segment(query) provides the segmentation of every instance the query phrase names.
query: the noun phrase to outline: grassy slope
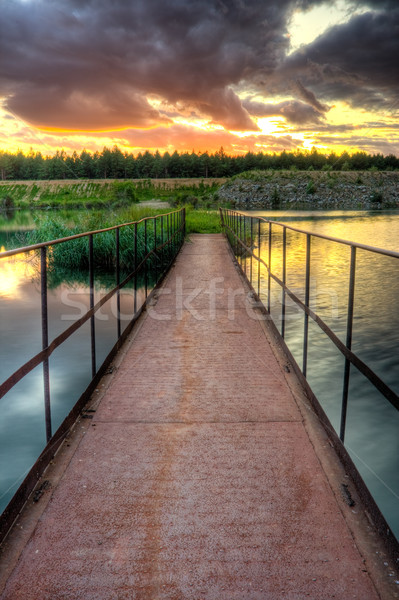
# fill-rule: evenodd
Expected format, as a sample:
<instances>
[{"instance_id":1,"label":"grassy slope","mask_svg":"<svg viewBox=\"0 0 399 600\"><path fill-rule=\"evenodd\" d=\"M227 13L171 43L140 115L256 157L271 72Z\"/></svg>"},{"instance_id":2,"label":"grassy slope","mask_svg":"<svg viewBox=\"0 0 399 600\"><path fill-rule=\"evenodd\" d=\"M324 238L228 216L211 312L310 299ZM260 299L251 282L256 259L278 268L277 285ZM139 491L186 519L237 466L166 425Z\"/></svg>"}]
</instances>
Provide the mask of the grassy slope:
<instances>
[{"instance_id":1,"label":"grassy slope","mask_svg":"<svg viewBox=\"0 0 399 600\"><path fill-rule=\"evenodd\" d=\"M25 208L58 207L68 208L85 206L92 207L124 205L123 188L133 188L136 201L140 201L156 199L168 201L171 197L178 199L184 196L188 196L211 200L218 186L226 180L206 179L176 179L160 180L72 180L50 181L0 181L0 206L7 197L15 208Z\"/></svg>"},{"instance_id":2,"label":"grassy slope","mask_svg":"<svg viewBox=\"0 0 399 600\"><path fill-rule=\"evenodd\" d=\"M178 179L170 180L139 180L122 182L110 180L92 181L54 181L0 182L0 209L6 198L9 206L22 209L49 208L89 208L92 217L89 221L92 229L98 228L119 222L134 221L143 217L170 211L179 206L187 206L187 233L217 233L221 231L218 212L209 209L215 205L217 189L224 180ZM101 216L101 211L106 208L108 213L113 208L119 209L113 223ZM160 205L156 207L140 206L139 202L158 200ZM162 202L168 203L163 209Z\"/></svg>"}]
</instances>

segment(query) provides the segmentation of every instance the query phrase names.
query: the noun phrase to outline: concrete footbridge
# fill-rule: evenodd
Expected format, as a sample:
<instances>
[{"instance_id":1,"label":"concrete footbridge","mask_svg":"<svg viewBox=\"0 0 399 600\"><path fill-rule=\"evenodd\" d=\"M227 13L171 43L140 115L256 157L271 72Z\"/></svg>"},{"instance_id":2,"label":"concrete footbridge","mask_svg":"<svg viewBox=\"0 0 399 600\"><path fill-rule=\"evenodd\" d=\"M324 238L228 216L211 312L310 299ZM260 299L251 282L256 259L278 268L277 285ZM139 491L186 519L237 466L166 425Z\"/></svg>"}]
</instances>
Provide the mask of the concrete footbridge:
<instances>
[{"instance_id":1,"label":"concrete footbridge","mask_svg":"<svg viewBox=\"0 0 399 600\"><path fill-rule=\"evenodd\" d=\"M349 473L320 421L281 340L241 272L223 234L190 236L118 351L50 463L4 541L1 556L0 599L5 600L148 600L305 600L373 600L398 597L391 573L392 560Z\"/></svg>"}]
</instances>

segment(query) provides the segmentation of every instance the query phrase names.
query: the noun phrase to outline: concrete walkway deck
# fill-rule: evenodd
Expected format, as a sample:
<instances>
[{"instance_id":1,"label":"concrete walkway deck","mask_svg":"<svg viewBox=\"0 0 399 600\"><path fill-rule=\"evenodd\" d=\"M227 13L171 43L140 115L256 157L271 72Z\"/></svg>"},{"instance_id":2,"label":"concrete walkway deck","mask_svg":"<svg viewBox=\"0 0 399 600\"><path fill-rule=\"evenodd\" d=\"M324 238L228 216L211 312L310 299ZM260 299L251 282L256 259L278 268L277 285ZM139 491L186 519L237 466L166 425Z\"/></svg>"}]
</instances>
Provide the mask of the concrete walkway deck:
<instances>
[{"instance_id":1,"label":"concrete walkway deck","mask_svg":"<svg viewBox=\"0 0 399 600\"><path fill-rule=\"evenodd\" d=\"M64 473L46 475L53 487L45 493L39 521L32 525L32 517L23 517L18 526L30 531L21 554L11 539L5 586L1 595L2 600L164 600L253 600L257 599L374 600L383 597L374 565L363 553L364 539L354 538L360 516L340 498L340 482L344 476L322 431L309 433L308 407L297 382L267 339L267 330L246 296L247 292L222 236L192 236L191 243L186 243L175 265L123 351L94 416L77 425L75 436L56 458Z\"/></svg>"}]
</instances>

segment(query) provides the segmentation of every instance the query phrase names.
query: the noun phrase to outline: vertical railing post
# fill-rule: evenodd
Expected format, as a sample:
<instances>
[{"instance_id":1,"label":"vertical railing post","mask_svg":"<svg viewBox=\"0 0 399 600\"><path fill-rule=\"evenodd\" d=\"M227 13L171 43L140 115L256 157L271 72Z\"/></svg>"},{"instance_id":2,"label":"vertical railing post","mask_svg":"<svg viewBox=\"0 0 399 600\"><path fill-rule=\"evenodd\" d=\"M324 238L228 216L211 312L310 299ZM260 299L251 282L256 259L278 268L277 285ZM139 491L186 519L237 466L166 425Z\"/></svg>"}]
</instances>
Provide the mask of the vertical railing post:
<instances>
[{"instance_id":1,"label":"vertical railing post","mask_svg":"<svg viewBox=\"0 0 399 600\"><path fill-rule=\"evenodd\" d=\"M46 247L41 247L41 309L42 331L42 350L46 349L48 346L48 317L47 294L47 256ZM46 441L48 442L52 437L51 414L50 391L49 364L49 359L45 358L43 362L44 401L45 415L45 419Z\"/></svg>"},{"instance_id":2,"label":"vertical railing post","mask_svg":"<svg viewBox=\"0 0 399 600\"><path fill-rule=\"evenodd\" d=\"M238 215L239 214L235 213L234 218L234 222L235 240L235 255L237 258L238 260L238 230L239 232L238 225Z\"/></svg>"},{"instance_id":3,"label":"vertical railing post","mask_svg":"<svg viewBox=\"0 0 399 600\"><path fill-rule=\"evenodd\" d=\"M245 269L245 274L246 276L247 269L246 260L247 256L246 245L246 216L244 216L243 219L243 244L244 242L243 251L243 262Z\"/></svg>"},{"instance_id":4,"label":"vertical railing post","mask_svg":"<svg viewBox=\"0 0 399 600\"><path fill-rule=\"evenodd\" d=\"M177 233L176 211L174 211L172 217L173 215L173 258L175 258L176 253L177 237L176 233Z\"/></svg>"},{"instance_id":5,"label":"vertical railing post","mask_svg":"<svg viewBox=\"0 0 399 600\"><path fill-rule=\"evenodd\" d=\"M237 213L237 221L236 225L237 229L237 253L236 251L237 257L237 261L240 257L241 259L241 247L240 243L241 237L241 215Z\"/></svg>"},{"instance_id":6,"label":"vertical railing post","mask_svg":"<svg viewBox=\"0 0 399 600\"><path fill-rule=\"evenodd\" d=\"M158 270L157 263L158 259L157 252L157 235L156 216L153 220L154 228L154 263L155 281L155 285L157 284L158 278Z\"/></svg>"},{"instance_id":7,"label":"vertical railing post","mask_svg":"<svg viewBox=\"0 0 399 600\"><path fill-rule=\"evenodd\" d=\"M169 266L170 258L170 243L169 245L170 235L169 216L169 214L167 214L166 217L166 233L165 231L166 237L166 257L167 263Z\"/></svg>"},{"instance_id":8,"label":"vertical railing post","mask_svg":"<svg viewBox=\"0 0 399 600\"><path fill-rule=\"evenodd\" d=\"M246 220L244 215L242 215L242 223L241 240L243 243L243 245L241 245L242 257L242 268L244 271L246 254L245 248L245 244L246 226Z\"/></svg>"},{"instance_id":9,"label":"vertical railing post","mask_svg":"<svg viewBox=\"0 0 399 600\"><path fill-rule=\"evenodd\" d=\"M147 219L145 219L144 224L144 245L145 251L144 249L145 255L144 271L145 285L145 298L147 298L148 292L147 271L147 256L148 252L147 247Z\"/></svg>"},{"instance_id":10,"label":"vertical railing post","mask_svg":"<svg viewBox=\"0 0 399 600\"><path fill-rule=\"evenodd\" d=\"M115 230L116 238L116 285L119 286L120 284L120 233L119 227ZM120 312L121 314L120 307L120 291L118 288L117 293L117 332L118 340L121 336L121 325Z\"/></svg>"},{"instance_id":11,"label":"vertical railing post","mask_svg":"<svg viewBox=\"0 0 399 600\"><path fill-rule=\"evenodd\" d=\"M239 238L238 247L238 256L240 260L239 261L240 266L242 266L242 247L240 241L241 243L242 233L242 216L240 213L238 216L239 221L238 226L239 227L238 232L238 240Z\"/></svg>"},{"instance_id":12,"label":"vertical railing post","mask_svg":"<svg viewBox=\"0 0 399 600\"><path fill-rule=\"evenodd\" d=\"M164 271L164 250L163 246L164 234L164 218L162 214L161 216L161 259L161 268L162 274Z\"/></svg>"},{"instance_id":13,"label":"vertical railing post","mask_svg":"<svg viewBox=\"0 0 399 600\"><path fill-rule=\"evenodd\" d=\"M352 347L353 316L355 283L356 259L356 247L352 245L351 250L350 274L349 283L348 306L347 319L346 346L350 351ZM345 358L345 364L343 388L340 430L340 438L342 442L344 442L346 425L347 409L349 387L350 369L350 362L348 358Z\"/></svg>"},{"instance_id":14,"label":"vertical railing post","mask_svg":"<svg viewBox=\"0 0 399 600\"><path fill-rule=\"evenodd\" d=\"M137 221L134 225L134 269L135 273L134 278L134 314L136 314L137 310L137 278L138 256L138 241L137 237L138 233L138 228Z\"/></svg>"},{"instance_id":15,"label":"vertical railing post","mask_svg":"<svg viewBox=\"0 0 399 600\"><path fill-rule=\"evenodd\" d=\"M171 262L173 260L174 250L174 228L173 213L171 213L170 216L170 241L171 239L170 248L170 258Z\"/></svg>"},{"instance_id":16,"label":"vertical railing post","mask_svg":"<svg viewBox=\"0 0 399 600\"><path fill-rule=\"evenodd\" d=\"M169 231L170 245L169 243L170 251L170 263L173 259L174 251L174 245L173 226L173 213L171 213L169 219Z\"/></svg>"},{"instance_id":17,"label":"vertical railing post","mask_svg":"<svg viewBox=\"0 0 399 600\"><path fill-rule=\"evenodd\" d=\"M232 236L232 248L234 255L236 255L236 251L235 253L236 247L236 240L235 233L236 235L235 224L235 214L236 213L232 212L231 222L231 226L232 230L234 233Z\"/></svg>"},{"instance_id":18,"label":"vertical railing post","mask_svg":"<svg viewBox=\"0 0 399 600\"><path fill-rule=\"evenodd\" d=\"M305 306L309 309L310 299L310 261L311 239L311 235L307 233L306 238L306 264L305 287ZM308 343L309 320L309 316L305 311L304 318L304 331L303 354L303 369L302 367L303 374L306 378L307 372Z\"/></svg>"},{"instance_id":19,"label":"vertical railing post","mask_svg":"<svg viewBox=\"0 0 399 600\"><path fill-rule=\"evenodd\" d=\"M251 215L250 220L250 236L251 240L250 245L251 250L250 259L250 283L252 287L253 262L253 255L252 257L253 249L253 218Z\"/></svg>"},{"instance_id":20,"label":"vertical railing post","mask_svg":"<svg viewBox=\"0 0 399 600\"><path fill-rule=\"evenodd\" d=\"M273 223L269 222L269 226L268 247L268 311L270 314L271 306L271 278L270 274L271 268L272 244L272 224Z\"/></svg>"},{"instance_id":21,"label":"vertical railing post","mask_svg":"<svg viewBox=\"0 0 399 600\"><path fill-rule=\"evenodd\" d=\"M171 259L173 258L174 252L174 245L175 241L174 238L174 214L175 213L171 212L170 217L170 229L171 249Z\"/></svg>"},{"instance_id":22,"label":"vertical railing post","mask_svg":"<svg viewBox=\"0 0 399 600\"><path fill-rule=\"evenodd\" d=\"M285 333L285 328L286 306L286 292L283 286L282 293L282 313L281 320L282 318L281 329L281 334L284 339ZM286 285L286 226L283 229L283 277L282 281L284 286Z\"/></svg>"},{"instance_id":23,"label":"vertical railing post","mask_svg":"<svg viewBox=\"0 0 399 600\"><path fill-rule=\"evenodd\" d=\"M179 244L178 227L178 214L175 210L174 214L174 218L175 234L175 244L174 259L177 253Z\"/></svg>"},{"instance_id":24,"label":"vertical railing post","mask_svg":"<svg viewBox=\"0 0 399 600\"><path fill-rule=\"evenodd\" d=\"M258 259L259 257L258 264L258 296L260 299L260 289L261 277L260 279L261 271L261 264L260 260L261 256L261 222L259 218L258 223Z\"/></svg>"},{"instance_id":25,"label":"vertical railing post","mask_svg":"<svg viewBox=\"0 0 399 600\"><path fill-rule=\"evenodd\" d=\"M93 238L93 234L89 234L89 276L90 298L90 310L92 310L94 306L94 259ZM90 317L91 333L91 352L92 374L92 379L96 374L96 352L95 329L95 319L94 314Z\"/></svg>"}]
</instances>

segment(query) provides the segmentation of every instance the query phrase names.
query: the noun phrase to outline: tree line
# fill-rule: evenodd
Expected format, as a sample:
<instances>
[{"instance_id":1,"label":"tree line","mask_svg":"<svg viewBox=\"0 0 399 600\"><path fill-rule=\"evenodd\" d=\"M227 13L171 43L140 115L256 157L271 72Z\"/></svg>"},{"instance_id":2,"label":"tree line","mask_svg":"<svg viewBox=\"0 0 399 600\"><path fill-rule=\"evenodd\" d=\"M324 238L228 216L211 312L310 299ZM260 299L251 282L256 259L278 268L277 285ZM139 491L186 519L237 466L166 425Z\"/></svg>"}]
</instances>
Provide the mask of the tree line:
<instances>
[{"instance_id":1,"label":"tree line","mask_svg":"<svg viewBox=\"0 0 399 600\"><path fill-rule=\"evenodd\" d=\"M270 154L249 152L244 155L230 156L222 148L214 153L180 153L176 151L171 154L167 152L161 155L157 150L154 154L148 151L135 155L125 152L115 146L111 149L106 147L100 152L91 152L84 150L79 154L75 151L71 154L57 150L53 156L45 156L39 151L30 150L27 155L20 151L13 153L0 151L0 180L36 180L85 178L90 179L191 178L229 177L245 171L254 170L390 170L399 169L399 158L392 154L385 156L381 154L370 155L365 152L356 152L352 154L345 152L339 155L334 153L324 154L314 149L309 152L295 151Z\"/></svg>"}]
</instances>

